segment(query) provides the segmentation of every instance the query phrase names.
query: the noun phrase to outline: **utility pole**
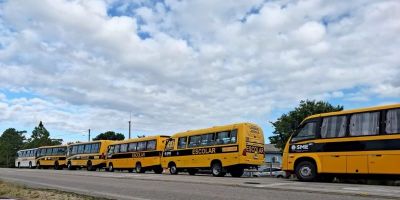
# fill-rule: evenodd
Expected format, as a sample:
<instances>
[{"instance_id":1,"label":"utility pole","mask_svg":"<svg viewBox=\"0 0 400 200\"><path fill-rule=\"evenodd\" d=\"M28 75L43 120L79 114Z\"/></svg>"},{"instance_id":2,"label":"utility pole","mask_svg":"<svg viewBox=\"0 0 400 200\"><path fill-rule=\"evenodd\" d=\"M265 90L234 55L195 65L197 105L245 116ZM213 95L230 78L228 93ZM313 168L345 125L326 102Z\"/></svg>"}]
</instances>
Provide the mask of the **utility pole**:
<instances>
[{"instance_id":1,"label":"utility pole","mask_svg":"<svg viewBox=\"0 0 400 200\"><path fill-rule=\"evenodd\" d=\"M128 139L131 139L131 114L130 112L129 126L129 134L128 137L129 135Z\"/></svg>"},{"instance_id":2,"label":"utility pole","mask_svg":"<svg viewBox=\"0 0 400 200\"><path fill-rule=\"evenodd\" d=\"M91 135L91 131L92 130L88 129L88 142L90 142L90 137L91 139L90 133Z\"/></svg>"}]
</instances>

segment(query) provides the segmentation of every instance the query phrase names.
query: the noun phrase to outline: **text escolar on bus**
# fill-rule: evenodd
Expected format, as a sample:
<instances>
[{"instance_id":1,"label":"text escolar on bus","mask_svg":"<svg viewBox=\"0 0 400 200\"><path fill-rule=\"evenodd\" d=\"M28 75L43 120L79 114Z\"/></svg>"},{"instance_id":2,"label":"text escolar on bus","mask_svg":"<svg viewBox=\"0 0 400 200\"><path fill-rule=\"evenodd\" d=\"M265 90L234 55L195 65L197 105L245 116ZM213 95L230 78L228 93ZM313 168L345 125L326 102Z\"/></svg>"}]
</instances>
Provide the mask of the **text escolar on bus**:
<instances>
[{"instance_id":1,"label":"text escolar on bus","mask_svg":"<svg viewBox=\"0 0 400 200\"><path fill-rule=\"evenodd\" d=\"M199 169L203 169L210 170L214 176L223 176L228 173L235 177L239 177L243 175L245 169L256 168L264 163L264 137L261 128L254 124L248 123L238 123L229 125L212 127L207 129L195 130L174 134L168 141L163 154L162 163L162 168L169 168L170 174L176 174L181 171L186 171L192 175L196 174Z\"/></svg>"},{"instance_id":2,"label":"text escolar on bus","mask_svg":"<svg viewBox=\"0 0 400 200\"><path fill-rule=\"evenodd\" d=\"M282 168L289 173L295 173L298 178L303 181L311 181L321 178L328 180L336 176L366 176L377 175L381 177L385 175L389 175L393 177L400 177L400 104L391 105L328 113L319 114L308 117L301 124L298 129L290 138L284 149Z\"/></svg>"},{"instance_id":3,"label":"text escolar on bus","mask_svg":"<svg viewBox=\"0 0 400 200\"><path fill-rule=\"evenodd\" d=\"M165 146L166 141L170 136L159 136L147 136L147 137L131 139L122 141L118 141L109 146L107 156L107 167L108 171L114 171L114 169L125 170L131 172L135 170L138 173L143 173L147 171L151 170L158 174L162 173L163 170L161 166L161 158L162 152Z\"/></svg>"}]
</instances>

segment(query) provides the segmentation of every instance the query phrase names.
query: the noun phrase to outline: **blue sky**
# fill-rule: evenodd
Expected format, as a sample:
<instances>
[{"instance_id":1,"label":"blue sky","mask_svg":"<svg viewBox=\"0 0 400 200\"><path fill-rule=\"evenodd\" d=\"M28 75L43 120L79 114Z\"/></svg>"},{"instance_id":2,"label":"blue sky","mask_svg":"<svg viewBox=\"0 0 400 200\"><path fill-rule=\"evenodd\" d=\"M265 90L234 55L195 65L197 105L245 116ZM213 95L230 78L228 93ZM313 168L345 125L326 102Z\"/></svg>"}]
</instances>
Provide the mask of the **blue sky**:
<instances>
[{"instance_id":1,"label":"blue sky","mask_svg":"<svg viewBox=\"0 0 400 200\"><path fill-rule=\"evenodd\" d=\"M100 0L71 1L61 0L28 1L17 0L0 2L0 131L12 127L30 132L42 120L53 137L71 141L86 141L89 127L93 136L105 131L112 130L127 134L128 121L131 115L133 124L133 136L139 135L170 134L187 130L245 121L256 123L263 127L266 137L270 136L273 130L269 123L298 105L300 100L308 99L323 100L348 109L400 102L400 58L398 54L400 43L398 35L400 31L400 4L397 0L369 1L324 1L316 0L296 1L292 0L274 1L252 0L230 2L209 0L180 1L176 0L154 1L134 0L130 1Z\"/></svg>"}]
</instances>

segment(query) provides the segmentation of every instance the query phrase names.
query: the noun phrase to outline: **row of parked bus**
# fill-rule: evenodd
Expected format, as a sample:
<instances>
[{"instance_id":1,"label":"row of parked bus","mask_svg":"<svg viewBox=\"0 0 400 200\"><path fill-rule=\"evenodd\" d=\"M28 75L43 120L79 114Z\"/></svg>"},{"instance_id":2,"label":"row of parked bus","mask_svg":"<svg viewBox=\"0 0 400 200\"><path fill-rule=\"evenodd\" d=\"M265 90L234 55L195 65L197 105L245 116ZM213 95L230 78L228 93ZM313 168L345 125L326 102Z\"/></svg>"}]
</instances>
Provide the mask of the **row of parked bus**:
<instances>
[{"instance_id":1,"label":"row of parked bus","mask_svg":"<svg viewBox=\"0 0 400 200\"><path fill-rule=\"evenodd\" d=\"M166 136L154 136L115 142L107 141L98 141L75 144L68 146L44 147L19 151L16 163L18 167L25 166L41 168L52 166L56 169L61 169L64 165L71 169L86 167L89 171L104 167L109 171L116 169L124 169L141 173L152 169L155 173L160 173L167 167L172 175L184 170L193 175L200 169L211 169L213 176L223 176L228 173L237 178L243 174L244 169L258 167L264 163L264 139L262 131L256 124L242 123L174 134L172 137ZM313 115L306 118L288 140L283 152L282 169L288 174L294 173L301 181L312 181L321 178L327 180L336 176L363 175L373 175L381 177L400 178L400 104L382 106Z\"/></svg>"},{"instance_id":2,"label":"row of parked bus","mask_svg":"<svg viewBox=\"0 0 400 200\"><path fill-rule=\"evenodd\" d=\"M59 169L68 168L70 171L78 168L85 168L89 171L94 171L103 168L111 172L117 169L122 170L134 171L138 173L143 173L147 171L153 171L158 174L162 173L165 168L168 168L171 174L177 174L182 171L185 171L192 175L203 169L210 170L214 176L223 176L228 173L235 177L239 177L243 175L245 169L256 168L264 163L264 138L263 133L260 127L254 124L248 123L239 123L230 125L220 126L204 129L178 133L170 137L161 135L117 141L103 140L67 145L53 146L46 146L33 149L27 149L18 151L15 163L16 167L43 168L50 168Z\"/></svg>"}]
</instances>

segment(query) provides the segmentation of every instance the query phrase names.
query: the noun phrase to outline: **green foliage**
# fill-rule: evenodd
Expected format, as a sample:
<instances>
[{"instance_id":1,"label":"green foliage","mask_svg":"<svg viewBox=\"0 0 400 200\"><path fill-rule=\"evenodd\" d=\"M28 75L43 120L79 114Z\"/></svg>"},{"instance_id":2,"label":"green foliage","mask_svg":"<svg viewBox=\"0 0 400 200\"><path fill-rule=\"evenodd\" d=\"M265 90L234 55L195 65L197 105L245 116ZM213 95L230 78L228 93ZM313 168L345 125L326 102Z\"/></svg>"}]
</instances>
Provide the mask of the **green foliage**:
<instances>
[{"instance_id":1,"label":"green foliage","mask_svg":"<svg viewBox=\"0 0 400 200\"><path fill-rule=\"evenodd\" d=\"M32 130L32 135L31 137L25 145L24 148L35 148L43 146L59 145L62 144L62 140L53 140L50 138L50 134L44 126L42 122L40 122L38 126L34 128L33 132Z\"/></svg>"},{"instance_id":2,"label":"green foliage","mask_svg":"<svg viewBox=\"0 0 400 200\"><path fill-rule=\"evenodd\" d=\"M284 114L280 117L275 122L271 122L274 128L273 135L269 137L270 143L276 145L276 147L283 149L287 141L291 135L305 118L311 115L316 114L330 112L339 111L343 110L343 106L337 105L339 106L334 106L327 102L321 101L309 100L303 101L300 101L300 105L293 110L286 114Z\"/></svg>"},{"instance_id":3,"label":"green foliage","mask_svg":"<svg viewBox=\"0 0 400 200\"><path fill-rule=\"evenodd\" d=\"M120 133L116 133L113 131L108 131L103 133L102 133L98 135L93 139L94 141L99 140L124 140L125 138L125 136L124 135Z\"/></svg>"},{"instance_id":4,"label":"green foliage","mask_svg":"<svg viewBox=\"0 0 400 200\"><path fill-rule=\"evenodd\" d=\"M13 167L14 165L14 159L15 161L17 151L21 149L22 148L24 144L25 137L23 134L27 132L25 131L17 131L17 130L13 128L8 128L10 129L6 129L0 137L0 166Z\"/></svg>"}]
</instances>

